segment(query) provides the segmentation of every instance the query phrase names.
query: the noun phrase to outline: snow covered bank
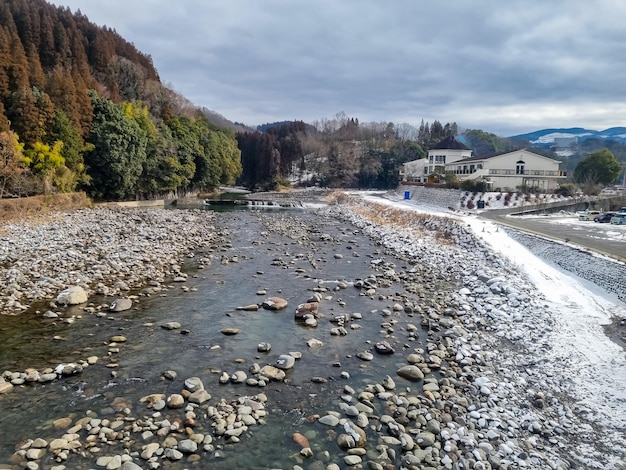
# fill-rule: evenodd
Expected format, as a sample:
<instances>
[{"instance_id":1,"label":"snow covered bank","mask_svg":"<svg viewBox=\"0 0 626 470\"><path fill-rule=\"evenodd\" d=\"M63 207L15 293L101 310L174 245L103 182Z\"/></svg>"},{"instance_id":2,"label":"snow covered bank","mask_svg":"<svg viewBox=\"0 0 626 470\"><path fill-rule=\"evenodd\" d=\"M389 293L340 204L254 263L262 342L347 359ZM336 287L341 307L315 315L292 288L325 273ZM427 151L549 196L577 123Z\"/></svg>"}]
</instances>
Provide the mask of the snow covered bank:
<instances>
[{"instance_id":1,"label":"snow covered bank","mask_svg":"<svg viewBox=\"0 0 626 470\"><path fill-rule=\"evenodd\" d=\"M551 448L574 467L581 465L587 468L621 468L626 454L626 361L623 349L605 335L602 327L615 317L626 318L626 311L619 301L604 295L589 283L546 263L496 225L473 217L447 214L440 208L418 206L406 201L392 201L373 196L360 195L376 224L362 223L363 227L382 240L385 246L416 262L431 264L435 270L447 265L449 275L457 277L463 288L449 300L467 310L467 315L461 319L477 331L492 348L489 352L490 363L482 373L503 388L509 390L503 415L509 413L530 430L532 447ZM398 209L425 214L432 236L411 226L409 217L384 214ZM351 210L356 224L359 217L369 217L357 206ZM530 461L517 464L534 468L547 468ZM470 233L481 242L463 241L470 238ZM510 297L502 298L502 288L506 288Z\"/></svg>"}]
</instances>

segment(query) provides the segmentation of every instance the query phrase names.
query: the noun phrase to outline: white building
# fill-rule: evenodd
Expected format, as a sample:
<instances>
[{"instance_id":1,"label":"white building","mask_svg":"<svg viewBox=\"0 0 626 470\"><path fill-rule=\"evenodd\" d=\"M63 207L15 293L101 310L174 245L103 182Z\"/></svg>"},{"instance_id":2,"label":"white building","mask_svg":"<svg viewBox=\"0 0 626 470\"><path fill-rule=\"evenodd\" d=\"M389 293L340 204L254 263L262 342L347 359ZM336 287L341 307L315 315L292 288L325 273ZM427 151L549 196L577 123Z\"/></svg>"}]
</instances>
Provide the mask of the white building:
<instances>
[{"instance_id":1,"label":"white building","mask_svg":"<svg viewBox=\"0 0 626 470\"><path fill-rule=\"evenodd\" d=\"M440 178L445 172L446 165L461 160L471 158L472 152L470 148L459 142L453 137L447 137L438 144L428 151L428 157L423 159L416 160L405 163L400 171L401 179L406 182L424 183L429 182L439 182Z\"/></svg>"},{"instance_id":2,"label":"white building","mask_svg":"<svg viewBox=\"0 0 626 470\"><path fill-rule=\"evenodd\" d=\"M448 137L427 152L429 157L405 163L400 171L401 180L406 183L427 183L442 182L444 174L449 173L454 174L460 181L469 180L484 181L490 190L513 191L534 189L541 192L551 191L557 188L560 182L566 179L566 172L560 170L558 165L562 162L523 149L503 154L486 157L473 157L471 149L459 142L453 137Z\"/></svg>"},{"instance_id":3,"label":"white building","mask_svg":"<svg viewBox=\"0 0 626 470\"><path fill-rule=\"evenodd\" d=\"M488 184L488 190L499 191L509 191L535 189L541 192L551 191L557 188L560 182L566 179L566 172L560 170L558 165L562 162L536 154L524 149L488 157L472 157L445 164L445 171L456 175L460 181L469 180L481 180Z\"/></svg>"}]
</instances>

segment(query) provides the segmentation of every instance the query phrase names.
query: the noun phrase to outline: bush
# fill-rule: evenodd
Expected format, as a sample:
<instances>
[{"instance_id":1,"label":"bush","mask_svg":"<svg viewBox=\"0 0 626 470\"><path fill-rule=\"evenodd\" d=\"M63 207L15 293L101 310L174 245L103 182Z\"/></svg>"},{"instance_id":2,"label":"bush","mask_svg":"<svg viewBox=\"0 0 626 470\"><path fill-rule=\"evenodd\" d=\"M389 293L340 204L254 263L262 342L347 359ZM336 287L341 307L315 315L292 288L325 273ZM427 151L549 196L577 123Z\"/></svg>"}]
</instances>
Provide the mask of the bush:
<instances>
[{"instance_id":1,"label":"bush","mask_svg":"<svg viewBox=\"0 0 626 470\"><path fill-rule=\"evenodd\" d=\"M460 183L460 188L465 191L470 192L478 193L487 191L487 184L483 181L469 180L465 180Z\"/></svg>"},{"instance_id":2,"label":"bush","mask_svg":"<svg viewBox=\"0 0 626 470\"><path fill-rule=\"evenodd\" d=\"M469 200L466 205L467 209L473 209L475 206L474 202L472 201L474 200Z\"/></svg>"},{"instance_id":3,"label":"bush","mask_svg":"<svg viewBox=\"0 0 626 470\"><path fill-rule=\"evenodd\" d=\"M564 183L560 185L558 189L556 189L556 194L557 194L564 197L571 197L575 195L577 193L578 189L576 185L572 183Z\"/></svg>"},{"instance_id":4,"label":"bush","mask_svg":"<svg viewBox=\"0 0 626 470\"><path fill-rule=\"evenodd\" d=\"M278 177L278 178L260 185L260 189L263 191L277 191L283 189L290 188L292 183L287 179L282 177Z\"/></svg>"}]
</instances>

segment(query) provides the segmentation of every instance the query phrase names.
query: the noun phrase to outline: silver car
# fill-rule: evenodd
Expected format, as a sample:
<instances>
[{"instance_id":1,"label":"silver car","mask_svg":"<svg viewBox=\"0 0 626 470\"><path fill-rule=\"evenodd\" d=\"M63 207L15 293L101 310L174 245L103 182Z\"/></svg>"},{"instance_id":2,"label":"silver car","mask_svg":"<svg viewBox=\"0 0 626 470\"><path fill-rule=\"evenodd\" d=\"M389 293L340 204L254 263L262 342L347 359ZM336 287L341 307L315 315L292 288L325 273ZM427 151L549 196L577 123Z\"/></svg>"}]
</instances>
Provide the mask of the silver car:
<instances>
[{"instance_id":1,"label":"silver car","mask_svg":"<svg viewBox=\"0 0 626 470\"><path fill-rule=\"evenodd\" d=\"M612 218L610 223L614 225L626 225L626 214L618 214L613 217Z\"/></svg>"}]
</instances>

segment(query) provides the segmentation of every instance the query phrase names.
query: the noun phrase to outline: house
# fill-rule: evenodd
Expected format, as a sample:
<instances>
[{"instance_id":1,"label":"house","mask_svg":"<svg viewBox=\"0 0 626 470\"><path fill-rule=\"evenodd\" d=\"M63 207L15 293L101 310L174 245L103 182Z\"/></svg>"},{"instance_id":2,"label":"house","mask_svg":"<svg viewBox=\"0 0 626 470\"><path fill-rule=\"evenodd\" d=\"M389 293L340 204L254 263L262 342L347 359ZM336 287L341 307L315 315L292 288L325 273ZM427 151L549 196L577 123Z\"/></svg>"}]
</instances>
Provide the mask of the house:
<instances>
[{"instance_id":1,"label":"house","mask_svg":"<svg viewBox=\"0 0 626 470\"><path fill-rule=\"evenodd\" d=\"M452 137L448 137L428 151L428 157L403 164L400 174L402 181L406 183L429 183L441 181L443 175L447 173L454 174L460 181L469 180L484 181L490 190L523 191L531 189L543 192L555 190L566 177L566 172L560 170L558 165L562 162L531 152L525 149L487 157L473 157L471 149Z\"/></svg>"},{"instance_id":2,"label":"house","mask_svg":"<svg viewBox=\"0 0 626 470\"><path fill-rule=\"evenodd\" d=\"M561 162L529 151L524 149L487 157L473 157L445 164L445 171L456 175L459 181L470 180L483 181L487 184L489 189L498 191L505 190L509 191L534 189L541 192L547 192L557 189L560 182L566 179L566 172L558 170Z\"/></svg>"},{"instance_id":3,"label":"house","mask_svg":"<svg viewBox=\"0 0 626 470\"><path fill-rule=\"evenodd\" d=\"M465 159L471 158L472 154L471 149L455 139L453 136L448 136L427 152L429 157L405 163L400 171L401 179L406 182L420 183L433 182L438 182L440 178L445 172L446 165L452 163Z\"/></svg>"}]
</instances>

